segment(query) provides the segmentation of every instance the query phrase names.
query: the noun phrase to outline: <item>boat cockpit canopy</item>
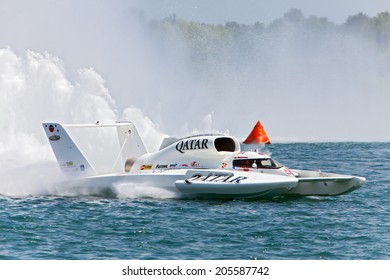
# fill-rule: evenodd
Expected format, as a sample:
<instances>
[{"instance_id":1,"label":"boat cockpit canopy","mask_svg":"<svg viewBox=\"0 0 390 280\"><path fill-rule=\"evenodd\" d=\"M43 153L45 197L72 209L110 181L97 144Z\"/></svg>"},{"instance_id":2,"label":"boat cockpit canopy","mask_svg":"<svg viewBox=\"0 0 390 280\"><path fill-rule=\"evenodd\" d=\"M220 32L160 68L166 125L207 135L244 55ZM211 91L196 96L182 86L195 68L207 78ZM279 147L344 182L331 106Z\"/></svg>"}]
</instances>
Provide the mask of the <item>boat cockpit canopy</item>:
<instances>
[{"instance_id":1,"label":"boat cockpit canopy","mask_svg":"<svg viewBox=\"0 0 390 280\"><path fill-rule=\"evenodd\" d=\"M282 167L282 165L276 161L271 158L255 158L253 159L249 158L245 158L243 159L234 159L233 162L233 167L236 168L244 168L265 169L278 169Z\"/></svg>"}]
</instances>

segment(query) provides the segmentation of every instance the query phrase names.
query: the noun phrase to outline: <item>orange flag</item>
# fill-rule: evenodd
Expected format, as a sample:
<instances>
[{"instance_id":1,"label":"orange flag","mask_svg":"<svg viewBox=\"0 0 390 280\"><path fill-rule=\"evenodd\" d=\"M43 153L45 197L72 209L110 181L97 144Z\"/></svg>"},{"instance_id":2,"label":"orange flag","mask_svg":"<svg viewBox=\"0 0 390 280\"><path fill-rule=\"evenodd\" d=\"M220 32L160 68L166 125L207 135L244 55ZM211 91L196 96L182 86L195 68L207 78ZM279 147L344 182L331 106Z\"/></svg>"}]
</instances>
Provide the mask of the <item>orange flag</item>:
<instances>
[{"instance_id":1,"label":"orange flag","mask_svg":"<svg viewBox=\"0 0 390 280\"><path fill-rule=\"evenodd\" d=\"M261 121L257 121L256 125L248 136L243 143L244 144L261 144L259 143L271 144L270 140L263 127L260 122Z\"/></svg>"}]
</instances>

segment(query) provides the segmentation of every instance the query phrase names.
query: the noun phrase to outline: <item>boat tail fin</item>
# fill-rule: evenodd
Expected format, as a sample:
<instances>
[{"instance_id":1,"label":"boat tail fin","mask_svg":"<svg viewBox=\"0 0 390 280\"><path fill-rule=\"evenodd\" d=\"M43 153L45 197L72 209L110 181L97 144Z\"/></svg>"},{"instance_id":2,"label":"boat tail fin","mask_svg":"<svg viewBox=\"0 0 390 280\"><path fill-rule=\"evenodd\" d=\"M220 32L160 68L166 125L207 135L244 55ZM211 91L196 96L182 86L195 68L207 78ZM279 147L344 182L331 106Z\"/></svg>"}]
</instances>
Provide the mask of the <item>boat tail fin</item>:
<instances>
[{"instance_id":1,"label":"boat tail fin","mask_svg":"<svg viewBox=\"0 0 390 280\"><path fill-rule=\"evenodd\" d=\"M178 141L179 140L175 137L165 137L162 142L160 146L159 150L161 150L170 145Z\"/></svg>"},{"instance_id":2,"label":"boat tail fin","mask_svg":"<svg viewBox=\"0 0 390 280\"><path fill-rule=\"evenodd\" d=\"M95 170L86 158L70 136L66 130L61 124L57 123L42 123L43 127L47 136L58 163L62 171L70 175L92 175L96 174Z\"/></svg>"},{"instance_id":3,"label":"boat tail fin","mask_svg":"<svg viewBox=\"0 0 390 280\"><path fill-rule=\"evenodd\" d=\"M271 142L264 128L260 122L261 121L257 121L256 125L248 136L243 142L243 144L261 144L259 143L271 144Z\"/></svg>"},{"instance_id":4,"label":"boat tail fin","mask_svg":"<svg viewBox=\"0 0 390 280\"><path fill-rule=\"evenodd\" d=\"M148 152L146 147L142 139L137 130L136 126L131 122L117 122L117 131L120 148L121 155L124 161L131 156L136 158Z\"/></svg>"}]
</instances>

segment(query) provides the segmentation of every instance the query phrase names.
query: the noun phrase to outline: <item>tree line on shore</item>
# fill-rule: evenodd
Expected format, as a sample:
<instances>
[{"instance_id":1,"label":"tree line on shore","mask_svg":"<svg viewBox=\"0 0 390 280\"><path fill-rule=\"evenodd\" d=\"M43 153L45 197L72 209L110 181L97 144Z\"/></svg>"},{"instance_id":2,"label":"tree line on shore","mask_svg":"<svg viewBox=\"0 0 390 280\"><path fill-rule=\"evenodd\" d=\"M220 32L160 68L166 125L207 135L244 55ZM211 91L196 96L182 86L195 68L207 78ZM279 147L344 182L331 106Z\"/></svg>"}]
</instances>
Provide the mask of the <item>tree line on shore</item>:
<instances>
[{"instance_id":1,"label":"tree line on shore","mask_svg":"<svg viewBox=\"0 0 390 280\"><path fill-rule=\"evenodd\" d=\"M355 46L359 48L362 44L374 49L386 57L390 57L390 12L382 12L373 17L360 13L348 17L344 24L336 24L323 17L310 16L306 18L300 9L292 9L279 18L266 25L260 22L256 22L252 24L241 24L233 21L222 24L215 24L196 22L178 18L175 14L161 20L146 20L142 11L138 13L139 20L161 53L175 55L184 53L194 73L207 72L207 68L224 67L228 65L235 68L246 67L252 63L267 62L267 57L271 55L282 55L287 52L294 57L304 56L311 53L328 48L330 52L340 48L349 49Z\"/></svg>"}]
</instances>

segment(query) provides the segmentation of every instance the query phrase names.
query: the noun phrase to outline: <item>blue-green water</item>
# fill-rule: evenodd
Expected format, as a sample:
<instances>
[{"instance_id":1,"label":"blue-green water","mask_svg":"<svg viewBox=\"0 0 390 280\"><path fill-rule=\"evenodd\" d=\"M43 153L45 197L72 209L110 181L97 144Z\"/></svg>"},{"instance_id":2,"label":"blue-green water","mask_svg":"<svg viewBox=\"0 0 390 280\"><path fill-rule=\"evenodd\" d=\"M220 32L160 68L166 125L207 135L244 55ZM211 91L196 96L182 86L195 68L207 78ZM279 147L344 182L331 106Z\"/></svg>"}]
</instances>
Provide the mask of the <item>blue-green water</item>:
<instances>
[{"instance_id":1,"label":"blue-green water","mask_svg":"<svg viewBox=\"0 0 390 280\"><path fill-rule=\"evenodd\" d=\"M348 195L333 197L312 197L263 201L231 200L227 201L209 200L185 200L173 198L114 197L96 196L75 196L29 195L20 197L0 196L0 259L337 259L390 259L390 143L305 143L301 144L274 144L266 148L274 158L289 167L303 169L320 169L324 171L352 174L366 177L367 181L363 187Z\"/></svg>"}]
</instances>

